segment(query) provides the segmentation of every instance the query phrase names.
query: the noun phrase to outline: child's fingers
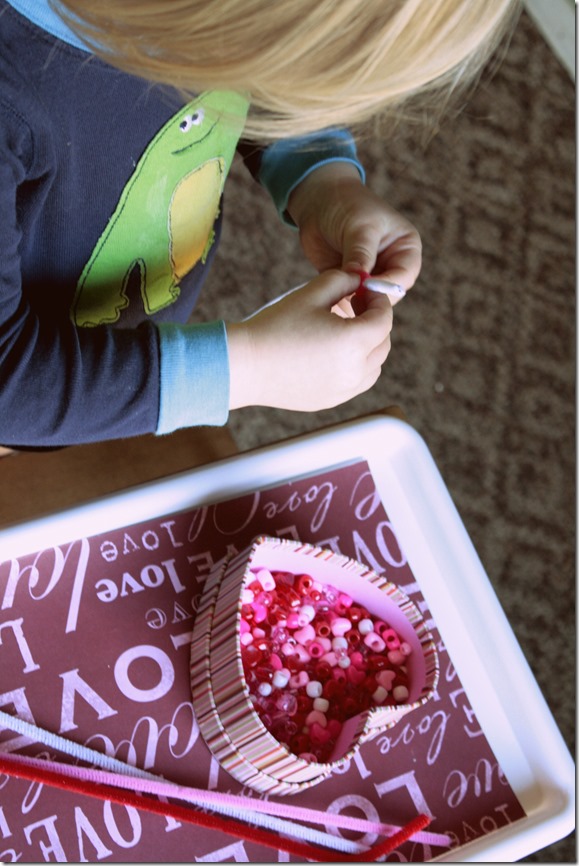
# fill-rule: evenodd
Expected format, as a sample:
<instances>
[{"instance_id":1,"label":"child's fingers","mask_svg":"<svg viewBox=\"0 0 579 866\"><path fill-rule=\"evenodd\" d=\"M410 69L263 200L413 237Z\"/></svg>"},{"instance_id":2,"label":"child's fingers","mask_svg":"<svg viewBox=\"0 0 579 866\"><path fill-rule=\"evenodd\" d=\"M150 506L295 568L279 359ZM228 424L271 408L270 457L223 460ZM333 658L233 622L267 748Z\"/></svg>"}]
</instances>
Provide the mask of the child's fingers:
<instances>
[{"instance_id":1,"label":"child's fingers","mask_svg":"<svg viewBox=\"0 0 579 866\"><path fill-rule=\"evenodd\" d=\"M393 324L393 313L391 301L388 296L368 291L362 291L352 301L352 305L357 317L352 320L352 324L357 326L360 331L364 331L367 341L373 346L379 345L390 332Z\"/></svg>"}]
</instances>

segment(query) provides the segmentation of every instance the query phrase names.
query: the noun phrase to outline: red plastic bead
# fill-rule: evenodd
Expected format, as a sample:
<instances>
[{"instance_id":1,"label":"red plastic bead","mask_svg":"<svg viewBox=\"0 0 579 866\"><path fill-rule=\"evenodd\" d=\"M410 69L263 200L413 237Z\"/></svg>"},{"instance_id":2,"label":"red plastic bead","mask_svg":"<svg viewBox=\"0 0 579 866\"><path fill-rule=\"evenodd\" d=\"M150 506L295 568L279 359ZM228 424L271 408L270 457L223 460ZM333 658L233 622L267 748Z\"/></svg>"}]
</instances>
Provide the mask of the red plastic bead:
<instances>
[{"instance_id":1,"label":"red plastic bead","mask_svg":"<svg viewBox=\"0 0 579 866\"><path fill-rule=\"evenodd\" d=\"M296 576L296 583L298 592L302 595L308 595L311 590L313 586L314 582L312 577L306 574L301 574Z\"/></svg>"}]
</instances>

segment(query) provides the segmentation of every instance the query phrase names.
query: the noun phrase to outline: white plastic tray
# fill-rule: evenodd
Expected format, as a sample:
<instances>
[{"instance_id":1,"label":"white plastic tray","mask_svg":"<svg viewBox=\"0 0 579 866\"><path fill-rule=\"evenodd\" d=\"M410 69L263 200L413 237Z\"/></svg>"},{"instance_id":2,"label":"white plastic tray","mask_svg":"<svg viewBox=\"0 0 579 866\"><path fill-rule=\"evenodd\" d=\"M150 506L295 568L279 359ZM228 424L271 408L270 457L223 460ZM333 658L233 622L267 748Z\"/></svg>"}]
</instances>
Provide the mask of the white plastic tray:
<instances>
[{"instance_id":1,"label":"white plastic tray","mask_svg":"<svg viewBox=\"0 0 579 866\"><path fill-rule=\"evenodd\" d=\"M444 862L513 862L568 835L575 828L575 766L423 439L408 425L395 419L376 417L343 425L131 489L84 506L0 531L0 561L79 538L253 491L359 459L367 460L385 507L487 739L528 817L444 855ZM492 623L492 642L489 638L488 625Z\"/></svg>"}]
</instances>

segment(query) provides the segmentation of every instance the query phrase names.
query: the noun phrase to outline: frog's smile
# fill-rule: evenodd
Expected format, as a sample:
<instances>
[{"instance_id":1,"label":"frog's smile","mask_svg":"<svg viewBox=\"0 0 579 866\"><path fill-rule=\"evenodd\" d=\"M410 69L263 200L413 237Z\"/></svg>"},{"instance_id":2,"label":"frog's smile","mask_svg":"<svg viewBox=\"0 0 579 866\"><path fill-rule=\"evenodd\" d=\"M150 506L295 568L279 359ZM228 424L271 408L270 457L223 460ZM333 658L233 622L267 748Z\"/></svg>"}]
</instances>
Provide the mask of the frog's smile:
<instances>
[{"instance_id":1,"label":"frog's smile","mask_svg":"<svg viewBox=\"0 0 579 866\"><path fill-rule=\"evenodd\" d=\"M172 151L172 155L178 155L190 149L199 145L209 137L214 129L217 125L220 118L217 118L211 126L207 131L201 138L197 138L193 141L182 148Z\"/></svg>"}]
</instances>

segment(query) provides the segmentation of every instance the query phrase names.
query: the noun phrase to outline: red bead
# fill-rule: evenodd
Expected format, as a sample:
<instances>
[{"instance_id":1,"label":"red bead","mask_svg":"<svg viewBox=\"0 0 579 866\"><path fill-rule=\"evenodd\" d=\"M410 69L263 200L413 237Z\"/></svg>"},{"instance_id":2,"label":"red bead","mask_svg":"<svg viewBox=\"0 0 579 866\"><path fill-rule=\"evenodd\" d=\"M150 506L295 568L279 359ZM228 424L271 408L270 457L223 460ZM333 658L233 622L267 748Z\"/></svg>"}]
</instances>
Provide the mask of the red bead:
<instances>
[{"instance_id":1,"label":"red bead","mask_svg":"<svg viewBox=\"0 0 579 866\"><path fill-rule=\"evenodd\" d=\"M296 654L284 657L285 666L293 673L297 671L302 669L302 664L298 656Z\"/></svg>"},{"instance_id":2,"label":"red bead","mask_svg":"<svg viewBox=\"0 0 579 866\"><path fill-rule=\"evenodd\" d=\"M266 664L261 665L253 667L253 675L258 682L271 682L273 678L274 671L272 667Z\"/></svg>"},{"instance_id":3,"label":"red bead","mask_svg":"<svg viewBox=\"0 0 579 866\"><path fill-rule=\"evenodd\" d=\"M304 734L299 734L296 736L292 737L290 741L290 745L291 749L294 754L298 754L303 753L309 751L310 747L310 740L308 736Z\"/></svg>"},{"instance_id":4,"label":"red bead","mask_svg":"<svg viewBox=\"0 0 579 866\"><path fill-rule=\"evenodd\" d=\"M296 582L295 584L298 592L302 595L307 595L311 590L313 586L314 582L311 576L305 574L301 574L296 576Z\"/></svg>"},{"instance_id":5,"label":"red bead","mask_svg":"<svg viewBox=\"0 0 579 866\"><path fill-rule=\"evenodd\" d=\"M360 645L361 641L361 636L356 629L351 629L350 631L346 632L345 636L347 640L350 649L356 649Z\"/></svg>"},{"instance_id":6,"label":"red bead","mask_svg":"<svg viewBox=\"0 0 579 866\"><path fill-rule=\"evenodd\" d=\"M341 705L341 709L346 719L352 716L357 714L359 706L358 699L351 696L346 696L343 701Z\"/></svg>"},{"instance_id":7,"label":"red bead","mask_svg":"<svg viewBox=\"0 0 579 866\"><path fill-rule=\"evenodd\" d=\"M354 686L359 685L366 679L366 675L365 671L358 668L352 664L347 668L347 677L349 682Z\"/></svg>"},{"instance_id":8,"label":"red bead","mask_svg":"<svg viewBox=\"0 0 579 866\"><path fill-rule=\"evenodd\" d=\"M355 624L361 620L369 617L368 611L364 608L353 605L349 608L348 616L351 622Z\"/></svg>"},{"instance_id":9,"label":"red bead","mask_svg":"<svg viewBox=\"0 0 579 866\"><path fill-rule=\"evenodd\" d=\"M331 701L337 696L343 693L343 686L334 679L328 679L324 684L322 693L325 698Z\"/></svg>"},{"instance_id":10,"label":"red bead","mask_svg":"<svg viewBox=\"0 0 579 866\"><path fill-rule=\"evenodd\" d=\"M327 663L323 661L319 661L313 666L313 670L315 674L315 679L322 681L329 679L332 675L332 667Z\"/></svg>"},{"instance_id":11,"label":"red bead","mask_svg":"<svg viewBox=\"0 0 579 866\"><path fill-rule=\"evenodd\" d=\"M381 670L389 666L388 660L385 656L377 654L372 654L368 659L367 664L368 670L374 671L377 670Z\"/></svg>"},{"instance_id":12,"label":"red bead","mask_svg":"<svg viewBox=\"0 0 579 866\"><path fill-rule=\"evenodd\" d=\"M297 608L301 606L303 602L302 596L295 591L292 587L286 584L281 584L278 588L278 593L281 602L287 604L291 608Z\"/></svg>"},{"instance_id":13,"label":"red bead","mask_svg":"<svg viewBox=\"0 0 579 866\"><path fill-rule=\"evenodd\" d=\"M250 605L242 605L241 610L241 615L244 620L249 624L253 623L254 617L254 611Z\"/></svg>"},{"instance_id":14,"label":"red bead","mask_svg":"<svg viewBox=\"0 0 579 866\"><path fill-rule=\"evenodd\" d=\"M327 743L330 738L330 735L326 728L322 727L321 725L315 722L310 726L309 732L310 738L312 743L318 745L323 745Z\"/></svg>"}]
</instances>

